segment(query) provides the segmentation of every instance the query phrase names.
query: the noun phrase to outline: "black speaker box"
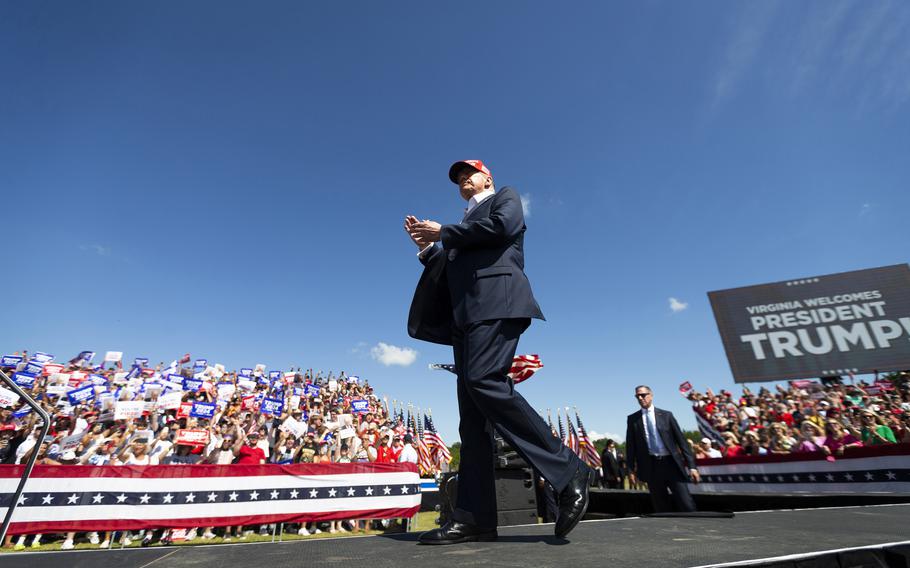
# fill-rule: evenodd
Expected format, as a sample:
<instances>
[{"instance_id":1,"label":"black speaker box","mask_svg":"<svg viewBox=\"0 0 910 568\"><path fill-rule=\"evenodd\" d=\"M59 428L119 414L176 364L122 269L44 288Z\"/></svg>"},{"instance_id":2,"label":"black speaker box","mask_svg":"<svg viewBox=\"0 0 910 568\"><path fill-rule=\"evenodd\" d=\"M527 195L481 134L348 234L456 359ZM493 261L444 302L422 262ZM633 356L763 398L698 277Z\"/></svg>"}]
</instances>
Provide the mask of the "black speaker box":
<instances>
[{"instance_id":1,"label":"black speaker box","mask_svg":"<svg viewBox=\"0 0 910 568\"><path fill-rule=\"evenodd\" d=\"M537 506L533 475L530 469L495 469L495 482L497 506L497 523L501 526L521 524L533 524L537 522ZM457 473L450 473L443 476L439 485L440 502L439 509L439 525L444 524L450 520L456 502L458 487Z\"/></svg>"}]
</instances>

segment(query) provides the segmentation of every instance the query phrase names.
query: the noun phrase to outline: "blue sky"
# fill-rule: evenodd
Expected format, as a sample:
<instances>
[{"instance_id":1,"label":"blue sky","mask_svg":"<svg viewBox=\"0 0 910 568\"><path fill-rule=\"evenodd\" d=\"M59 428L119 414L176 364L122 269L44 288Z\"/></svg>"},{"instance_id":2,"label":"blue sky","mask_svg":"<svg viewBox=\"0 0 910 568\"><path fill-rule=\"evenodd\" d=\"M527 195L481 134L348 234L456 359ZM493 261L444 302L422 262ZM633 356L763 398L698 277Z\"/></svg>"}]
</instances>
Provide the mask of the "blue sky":
<instances>
[{"instance_id":1,"label":"blue sky","mask_svg":"<svg viewBox=\"0 0 910 568\"><path fill-rule=\"evenodd\" d=\"M910 161L910 6L903 2L603 3L462 2L445 6L422 2L123 3L111 2L6 2L0 10L0 184L5 212L2 350L39 349L67 359L85 348L168 361L185 352L237 368L258 363L348 371L369 379L390 397L430 409L448 442L458 437L453 378L426 365L452 361L447 349L409 339L405 315L421 268L401 227L404 214L456 223L464 205L445 173L454 159L481 158L491 167L497 186L514 185L527 201L526 270L548 321L531 326L518 351L541 354L546 368L519 388L537 409L577 406L589 430L622 436L635 384L651 383L659 406L673 410L687 428L695 423L676 386L687 379L700 389L731 387L732 380L707 299L710 290L907 262Z\"/></svg>"}]
</instances>

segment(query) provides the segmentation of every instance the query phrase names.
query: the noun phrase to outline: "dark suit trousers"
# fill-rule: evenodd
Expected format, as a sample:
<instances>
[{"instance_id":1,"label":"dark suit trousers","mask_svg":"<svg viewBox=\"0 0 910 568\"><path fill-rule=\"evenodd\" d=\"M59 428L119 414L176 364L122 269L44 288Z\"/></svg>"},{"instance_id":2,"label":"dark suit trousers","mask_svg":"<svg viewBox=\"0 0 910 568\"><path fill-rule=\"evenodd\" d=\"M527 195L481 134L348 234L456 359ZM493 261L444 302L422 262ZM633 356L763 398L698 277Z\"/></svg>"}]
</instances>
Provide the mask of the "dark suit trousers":
<instances>
[{"instance_id":1,"label":"dark suit trousers","mask_svg":"<svg viewBox=\"0 0 910 568\"><path fill-rule=\"evenodd\" d=\"M691 512L696 510L695 504L688 489L687 478L679 469L671 456L660 458L649 456L651 463L651 470L650 477L647 481L652 502L655 512ZM672 491L672 496L667 493Z\"/></svg>"},{"instance_id":2,"label":"dark suit trousers","mask_svg":"<svg viewBox=\"0 0 910 568\"><path fill-rule=\"evenodd\" d=\"M515 389L508 376L521 334L529 325L529 319L508 319L478 322L452 331L460 420L459 431L462 445L456 508L453 515L454 520L486 528L496 527L497 517L494 476L493 429L559 492L566 486L577 468L579 460L552 432L540 416Z\"/></svg>"}]
</instances>

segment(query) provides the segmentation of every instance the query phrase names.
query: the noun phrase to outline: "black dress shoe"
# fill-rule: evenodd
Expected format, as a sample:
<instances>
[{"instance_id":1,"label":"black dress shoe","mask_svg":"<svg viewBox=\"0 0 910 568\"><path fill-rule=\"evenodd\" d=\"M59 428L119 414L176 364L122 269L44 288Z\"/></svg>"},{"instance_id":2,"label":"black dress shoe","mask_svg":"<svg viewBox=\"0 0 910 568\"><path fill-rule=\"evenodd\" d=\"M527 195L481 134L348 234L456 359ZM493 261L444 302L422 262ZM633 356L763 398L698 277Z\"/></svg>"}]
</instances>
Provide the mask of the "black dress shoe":
<instances>
[{"instance_id":1,"label":"black dress shoe","mask_svg":"<svg viewBox=\"0 0 910 568\"><path fill-rule=\"evenodd\" d=\"M589 487L593 480L594 472L583 463L579 463L577 470L567 485L558 496L559 511L555 527L555 535L560 538L564 537L575 527L585 514L589 503Z\"/></svg>"},{"instance_id":2,"label":"black dress shoe","mask_svg":"<svg viewBox=\"0 0 910 568\"><path fill-rule=\"evenodd\" d=\"M496 540L498 536L496 529L484 529L471 525L454 521L450 521L439 528L428 531L421 534L418 540L420 544L440 545L479 541L484 542Z\"/></svg>"}]
</instances>

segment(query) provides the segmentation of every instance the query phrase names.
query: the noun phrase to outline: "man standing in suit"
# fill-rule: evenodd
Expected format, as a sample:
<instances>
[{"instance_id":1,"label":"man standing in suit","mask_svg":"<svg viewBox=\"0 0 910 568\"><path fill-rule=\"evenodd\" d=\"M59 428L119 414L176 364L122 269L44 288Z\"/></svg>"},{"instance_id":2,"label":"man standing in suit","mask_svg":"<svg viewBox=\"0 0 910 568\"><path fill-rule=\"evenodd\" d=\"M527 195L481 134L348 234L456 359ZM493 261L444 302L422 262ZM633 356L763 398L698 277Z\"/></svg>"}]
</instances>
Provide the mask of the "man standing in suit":
<instances>
[{"instance_id":1,"label":"man standing in suit","mask_svg":"<svg viewBox=\"0 0 910 568\"><path fill-rule=\"evenodd\" d=\"M614 440L608 439L601 457L603 473L602 487L613 489L623 489L623 481L624 457L617 450Z\"/></svg>"},{"instance_id":2,"label":"man standing in suit","mask_svg":"<svg viewBox=\"0 0 910 568\"><path fill-rule=\"evenodd\" d=\"M408 333L414 338L453 346L460 418L461 457L456 507L449 524L421 535L420 544L449 544L497 539L497 516L494 477L493 429L557 490L559 507L555 530L557 537L570 533L586 511L592 471L552 434L548 425L515 389L508 376L521 334L529 326L532 318L544 319L524 273L523 240L525 228L520 197L508 186L496 192L490 170L479 160L462 160L450 166L449 177L469 204L460 223L446 225L407 216L404 227L420 250L418 257L425 267L416 290L409 314Z\"/></svg>"},{"instance_id":3,"label":"man standing in suit","mask_svg":"<svg viewBox=\"0 0 910 568\"><path fill-rule=\"evenodd\" d=\"M655 512L672 511L674 503L677 510L683 512L695 511L695 504L688 489L687 480L698 483L700 478L693 455L683 434L671 412L655 408L651 388L644 385L635 387L635 397L642 409L628 416L627 423L626 452L630 473L630 480L634 486L636 476L648 484L652 502Z\"/></svg>"}]
</instances>

